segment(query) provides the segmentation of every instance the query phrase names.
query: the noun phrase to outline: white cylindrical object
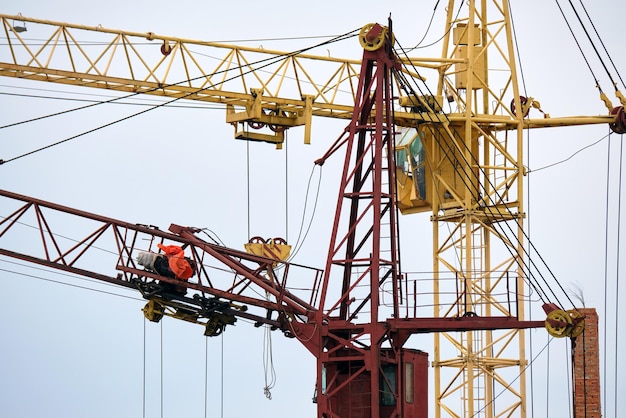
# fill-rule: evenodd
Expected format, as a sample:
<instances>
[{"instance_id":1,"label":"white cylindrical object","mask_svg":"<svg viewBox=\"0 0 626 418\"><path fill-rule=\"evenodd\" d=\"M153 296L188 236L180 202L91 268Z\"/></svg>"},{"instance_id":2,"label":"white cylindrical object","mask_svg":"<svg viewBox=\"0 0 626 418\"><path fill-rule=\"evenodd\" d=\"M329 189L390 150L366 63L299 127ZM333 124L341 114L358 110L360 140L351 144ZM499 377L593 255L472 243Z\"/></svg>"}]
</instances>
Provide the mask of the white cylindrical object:
<instances>
[{"instance_id":1,"label":"white cylindrical object","mask_svg":"<svg viewBox=\"0 0 626 418\"><path fill-rule=\"evenodd\" d=\"M148 269L153 270L154 270L154 264L159 255L155 253L140 251L137 255L136 259L138 264L143 266Z\"/></svg>"}]
</instances>

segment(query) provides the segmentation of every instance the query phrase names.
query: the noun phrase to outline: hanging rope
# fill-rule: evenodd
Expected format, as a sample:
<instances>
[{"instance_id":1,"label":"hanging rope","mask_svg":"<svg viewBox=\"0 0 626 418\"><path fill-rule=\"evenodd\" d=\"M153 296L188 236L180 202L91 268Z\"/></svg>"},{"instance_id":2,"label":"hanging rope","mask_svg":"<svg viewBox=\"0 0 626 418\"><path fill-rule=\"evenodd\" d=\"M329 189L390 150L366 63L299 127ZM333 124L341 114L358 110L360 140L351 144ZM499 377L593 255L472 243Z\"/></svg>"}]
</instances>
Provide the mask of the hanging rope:
<instances>
[{"instance_id":1,"label":"hanging rope","mask_svg":"<svg viewBox=\"0 0 626 418\"><path fill-rule=\"evenodd\" d=\"M160 328L160 399L160 417L163 418L163 408L164 404L163 393L164 393L163 388L163 324L164 320L159 322Z\"/></svg>"},{"instance_id":2,"label":"hanging rope","mask_svg":"<svg viewBox=\"0 0 626 418\"><path fill-rule=\"evenodd\" d=\"M251 222L250 216L251 212L250 207L251 209L250 194L250 145L249 141L246 141L246 182L247 204L247 238L249 239L251 236L251 232L250 228Z\"/></svg>"},{"instance_id":3,"label":"hanging rope","mask_svg":"<svg viewBox=\"0 0 626 418\"><path fill-rule=\"evenodd\" d=\"M550 416L549 412L550 398L551 400L550 393L550 387L549 383L550 381L550 369L548 366L546 369L546 411L545 415L546 417ZM549 363L550 355L550 346L549 342L551 341L549 334L547 334L548 338L547 349L547 357Z\"/></svg>"},{"instance_id":4,"label":"hanging rope","mask_svg":"<svg viewBox=\"0 0 626 418\"><path fill-rule=\"evenodd\" d=\"M529 370L530 390L530 417L535 416L534 409L534 368L531 366ZM526 176L527 186L527 203L528 207L531 207L531 176ZM526 131L527 138L526 143L526 153L528 165L530 165L530 131L528 128ZM530 359L534 356L533 332L529 332L529 349ZM531 221L532 210L528 216L527 230L529 236L532 236L531 229L532 222ZM529 308L529 320L533 320L533 310ZM532 256L530 249L526 251Z\"/></svg>"},{"instance_id":5,"label":"hanging rope","mask_svg":"<svg viewBox=\"0 0 626 418\"><path fill-rule=\"evenodd\" d=\"M144 315L143 328L143 371L142 369L143 374L142 383L142 418L146 418L146 322L147 320Z\"/></svg>"},{"instance_id":6,"label":"hanging rope","mask_svg":"<svg viewBox=\"0 0 626 418\"><path fill-rule=\"evenodd\" d=\"M568 394L573 394L570 408L573 408L573 416L571 410L568 416L572 416L576 418L576 389L576 376L575 371L576 363L575 358L576 338L571 338L570 340L571 344L570 349L571 376L571 378L568 382ZM584 340L584 329L583 331L583 342ZM572 389L570 388L570 384L574 388ZM586 395L586 390L584 392Z\"/></svg>"},{"instance_id":7,"label":"hanging rope","mask_svg":"<svg viewBox=\"0 0 626 418\"><path fill-rule=\"evenodd\" d=\"M289 243L289 236L288 232L289 228L288 226L289 214L288 183L288 160L289 162L288 150L289 150L287 138L287 130L285 130L284 135L284 143L285 165L285 171L284 175L285 181L285 234L284 239Z\"/></svg>"},{"instance_id":8,"label":"hanging rope","mask_svg":"<svg viewBox=\"0 0 626 418\"><path fill-rule=\"evenodd\" d=\"M205 365L204 388L204 417L207 418L208 408L208 353L208 340L209 336L205 337Z\"/></svg>"},{"instance_id":9,"label":"hanging rope","mask_svg":"<svg viewBox=\"0 0 626 418\"><path fill-rule=\"evenodd\" d=\"M604 250L604 303L603 318L608 318L607 306L608 296L607 290L608 288L608 252L609 222L608 224L609 216L609 203L610 187L609 189L610 169L611 141L611 137L609 133L609 140L607 141L606 186L605 195L606 193L605 204L605 229L604 233L605 237ZM605 329L603 337L603 378L602 390L603 396L603 404L606 405L607 361L607 333Z\"/></svg>"},{"instance_id":10,"label":"hanging rope","mask_svg":"<svg viewBox=\"0 0 626 418\"><path fill-rule=\"evenodd\" d=\"M620 146L619 177L618 186L617 223L616 232L617 230L616 263L616 278L615 301L615 307L616 319L619 313L619 299L620 255L620 240L621 218L621 207L622 181L623 163L624 155L623 136L621 136ZM619 321L616 320L614 333L615 337L614 356L615 354L615 371L620 370L618 362L620 351L618 345L619 337L619 329L618 325ZM614 383L613 387L615 392L614 401L614 410L616 414L618 410L617 408L618 396L618 373L614 372Z\"/></svg>"},{"instance_id":11,"label":"hanging rope","mask_svg":"<svg viewBox=\"0 0 626 418\"><path fill-rule=\"evenodd\" d=\"M220 417L223 418L224 416L224 335L222 332L221 336L221 371L220 400Z\"/></svg>"},{"instance_id":12,"label":"hanging rope","mask_svg":"<svg viewBox=\"0 0 626 418\"><path fill-rule=\"evenodd\" d=\"M267 399L272 400L271 390L274 386L276 381L276 375L273 363L273 352L271 330L269 325L264 325L263 350L263 359L264 379L265 385L263 389ZM248 141L246 147L246 173L247 195L247 226L248 238L251 237L251 204L250 181L250 146ZM288 232L288 178L288 157L286 143L285 148L285 216L285 238L287 238ZM270 301L270 294L266 292L266 300Z\"/></svg>"},{"instance_id":13,"label":"hanging rope","mask_svg":"<svg viewBox=\"0 0 626 418\"><path fill-rule=\"evenodd\" d=\"M263 356L263 362L265 382L264 393L268 400L272 399L271 389L275 386L276 379L276 375L273 363L273 358L272 335L271 326L266 324L264 327ZM269 294L266 294L267 299L269 299Z\"/></svg>"}]
</instances>

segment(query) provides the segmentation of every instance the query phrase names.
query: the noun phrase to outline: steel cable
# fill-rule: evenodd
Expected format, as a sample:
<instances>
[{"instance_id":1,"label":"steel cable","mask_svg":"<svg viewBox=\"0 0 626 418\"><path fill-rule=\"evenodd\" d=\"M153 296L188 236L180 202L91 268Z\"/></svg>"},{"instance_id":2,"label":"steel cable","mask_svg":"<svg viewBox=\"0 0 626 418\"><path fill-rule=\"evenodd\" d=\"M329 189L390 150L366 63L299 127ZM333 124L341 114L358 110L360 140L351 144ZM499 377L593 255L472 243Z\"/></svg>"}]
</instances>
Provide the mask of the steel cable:
<instances>
[{"instance_id":1,"label":"steel cable","mask_svg":"<svg viewBox=\"0 0 626 418\"><path fill-rule=\"evenodd\" d=\"M447 143L447 149L443 148L442 149L444 152L446 159L454 165L454 161L449 152L454 152L451 145ZM539 290L541 289L531 282L528 283L531 285L543 301L545 302L544 296L548 296L543 292ZM461 175L459 177L466 187L467 190L472 190L472 186L467 183L468 179ZM558 298L542 275L540 275L547 287L555 298L558 300ZM523 259L522 262L527 269L529 274L529 279L534 278L532 271L527 267L529 267ZM460 155L460 159L468 166L470 166L470 162L466 159L462 152ZM453 128L452 133L456 139L461 139L461 134L454 129ZM491 204L495 204L495 202L488 192L484 194L489 200ZM459 143L463 146L465 151L469 151L464 141L460 140ZM508 226L509 231L515 236L514 241L520 242L513 232L511 227ZM485 185L480 182L479 183L482 191L487 192ZM491 215L495 215L490 207L486 206L486 209L489 211ZM496 189L489 179L487 181L491 186L494 191ZM428 126L432 134L436 137L435 133L432 127ZM513 257L514 254L511 249L507 245L507 249ZM479 165L477 161L475 161L475 156L471 155L471 158L474 160L474 164ZM479 201L481 196L473 196L474 200ZM410 95L415 94L415 91L411 90L406 93ZM406 88L410 87L406 81L402 83ZM478 180L478 175L472 171L472 175ZM426 85L426 89L431 96L432 94ZM419 91L423 94L422 89L416 86ZM531 263L535 268L537 267L531 259ZM524 236L529 240L527 234L523 232ZM498 194L496 197L500 199L503 197ZM402 77L402 73L398 73L398 77ZM445 113L444 116L447 120L447 116ZM498 229L494 225L494 230ZM527 250L522 250L526 253L527 253ZM430 116L427 112L426 115ZM436 122L433 119L432 122ZM504 232L506 231L500 230ZM539 284L537 281L537 285Z\"/></svg>"},{"instance_id":2,"label":"steel cable","mask_svg":"<svg viewBox=\"0 0 626 418\"><path fill-rule=\"evenodd\" d=\"M309 50L355 36L357 30L353 30L330 40L310 47L304 48L285 54L260 60L245 66L249 68L253 64L264 64L253 69L250 69L230 78L183 95L141 111L118 119L108 123L72 136L48 145L6 160L0 159L0 165L5 164L64 143L94 132L104 128L132 118L189 97L204 91L209 90L217 86L241 77L300 54ZM195 78L170 85L173 86L207 77L203 75ZM136 95L138 93L133 94L112 99L103 103L107 103ZM74 109L78 110L100 104L101 103L98 103ZM223 70L213 74L218 74L229 70ZM147 91L154 91L161 88L155 88ZM67 113L68 111L61 113Z\"/></svg>"},{"instance_id":3,"label":"steel cable","mask_svg":"<svg viewBox=\"0 0 626 418\"><path fill-rule=\"evenodd\" d=\"M526 264L526 261L522 260L521 263L528 269L529 279L533 278L534 276L532 272L528 267L532 266L536 268L541 278L549 291L558 303L559 298L540 272L533 260L529 258L530 262L530 266ZM560 283L556 279L556 277L550 269L545 261L537 251L539 259L555 281L571 305L575 308L575 305ZM479 181L480 189L485 192L485 197L488 198L491 204L495 204L494 198L490 196L484 184ZM530 246L536 251L536 249L528 236L527 232L522 231L524 238L526 238ZM513 240L520 243L517 237L509 224L506 223L509 231L515 237ZM470 157L473 159L472 163L478 166L480 165L475 156L470 152ZM462 152L460 154L461 158L465 164L470 165L469 160L468 162ZM461 179L466 186L467 190L471 190L464 177L465 176L460 176ZM535 289L542 299L541 294L542 294L536 286L532 285L532 281L528 283ZM458 141L464 147L466 151L470 151L467 147L463 140ZM451 133L453 133L457 139L461 139L459 133L455 130ZM491 184L491 180L487 179L488 183L493 190L496 190L495 185ZM405 87L410 87L406 81L400 84ZM446 150L444 150L449 161L453 162ZM492 209L488 206L485 208L493 215ZM476 201L480 200L480 196L473 196ZM478 180L478 174L472 172L475 178ZM528 256L528 251L523 248L523 252ZM432 96L430 89L426 86L428 93ZM406 93L410 94L414 94L416 93L412 90ZM398 78L403 77L402 73L398 73ZM498 194L496 196L499 200L503 198ZM448 150L453 151L451 147L448 143ZM512 257L513 255L512 251L507 245L507 249L511 252ZM420 87L416 86L419 91L423 94ZM506 237L506 231L500 229ZM494 226L494 231L499 227ZM447 120L447 116L445 113L444 115ZM416 68L412 69L417 72ZM540 285L538 281L536 285ZM564 305L559 302L562 307ZM401 47L399 48L403 51Z\"/></svg>"},{"instance_id":4,"label":"steel cable","mask_svg":"<svg viewBox=\"0 0 626 418\"><path fill-rule=\"evenodd\" d=\"M593 29L601 44L612 66L621 82L623 87L626 88L626 85L623 80L620 73L612 59L611 55L608 51L593 22L587 11L587 10L582 1L583 0L580 0L580 3L588 19L591 24Z\"/></svg>"},{"instance_id":5,"label":"steel cable","mask_svg":"<svg viewBox=\"0 0 626 418\"><path fill-rule=\"evenodd\" d=\"M614 81L612 76L600 54L598 50L582 20L579 14L571 0L568 0L569 3L585 34L597 56L611 82L615 89L617 89L616 83ZM598 35L597 30L595 35ZM586 17L589 17L588 13Z\"/></svg>"},{"instance_id":6,"label":"steel cable","mask_svg":"<svg viewBox=\"0 0 626 418\"><path fill-rule=\"evenodd\" d=\"M598 89L602 94L602 89L600 85L599 86L599 81L594 72L580 44L566 16L558 0L555 0L561 14L578 48L580 53L590 72Z\"/></svg>"}]
</instances>

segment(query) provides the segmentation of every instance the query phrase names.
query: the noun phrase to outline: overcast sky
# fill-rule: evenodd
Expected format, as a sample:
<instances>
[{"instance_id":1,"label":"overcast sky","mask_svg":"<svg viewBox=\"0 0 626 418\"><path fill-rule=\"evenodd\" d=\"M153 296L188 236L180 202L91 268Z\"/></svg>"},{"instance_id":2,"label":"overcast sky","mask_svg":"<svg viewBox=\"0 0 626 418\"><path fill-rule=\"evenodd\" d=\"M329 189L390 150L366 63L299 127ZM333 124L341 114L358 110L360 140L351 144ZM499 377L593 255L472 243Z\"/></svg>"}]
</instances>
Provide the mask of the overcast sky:
<instances>
[{"instance_id":1,"label":"overcast sky","mask_svg":"<svg viewBox=\"0 0 626 418\"><path fill-rule=\"evenodd\" d=\"M315 359L297 342L273 333L270 345L261 330L242 320L219 338L205 339L200 327L167 318L159 324L146 323L141 312L144 302L137 294L15 264L15 260L0 257L0 283L4 294L0 308L0 417L136 417L244 417L314 417ZM303 217L306 188L315 161L341 133L346 122L314 119L312 145L302 144L302 128L290 130L286 149L277 152L271 145L235 141L223 108L207 109L178 101L177 106L157 109L66 143L0 166L0 188L130 222L159 225L164 229L172 223L210 228L229 247L242 248L249 236L283 236L295 241ZM616 318L624 311L619 305L619 241L621 137L609 134L607 126L550 129L528 135L527 228L533 245L565 289L581 289L587 307L599 309L606 352L606 417L615 416L615 398L625 391L622 380L615 386L615 369L624 366L615 358L625 336L617 332ZM437 42L443 32L444 5L436 1L389 1L274 3L247 0L226 2L178 1L6 1L1 6L0 13L87 25L290 51L320 42L315 36L341 35L371 22L385 23L391 14L396 38L404 48L414 45L423 38L434 10L433 24L423 43ZM554 2L531 0L512 5L525 91L540 102L544 111L552 116L595 115L606 114L592 76ZM101 105L92 109L0 130L0 158L5 160L140 111L134 105ZM1 126L85 105L77 100L107 100L110 92L0 77ZM534 416L560 416L567 401L569 344L562 340L550 342L545 330L530 331L538 372L533 380ZM339 165L331 162L322 172L320 199L312 230L296 262L323 268L337 191ZM403 268L414 271L429 270L432 263L431 227L428 214L401 218ZM618 70L624 72L622 3L605 0L585 4ZM616 106L611 86L580 29L574 28L594 71ZM316 53L358 59L363 51L353 38ZM272 376L262 361L271 346L276 379L270 401L262 390ZM438 44L415 55L439 57L441 48ZM428 352L431 339L417 342ZM108 265L93 266L110 275Z\"/></svg>"}]
</instances>

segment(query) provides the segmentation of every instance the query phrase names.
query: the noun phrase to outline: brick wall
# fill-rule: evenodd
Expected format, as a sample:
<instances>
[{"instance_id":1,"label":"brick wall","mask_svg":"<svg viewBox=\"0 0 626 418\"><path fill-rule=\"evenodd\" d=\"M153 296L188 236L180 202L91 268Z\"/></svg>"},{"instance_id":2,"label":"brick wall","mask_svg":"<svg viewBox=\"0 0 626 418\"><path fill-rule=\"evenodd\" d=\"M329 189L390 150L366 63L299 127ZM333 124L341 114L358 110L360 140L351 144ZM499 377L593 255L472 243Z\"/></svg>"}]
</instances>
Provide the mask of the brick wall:
<instances>
[{"instance_id":1,"label":"brick wall","mask_svg":"<svg viewBox=\"0 0 626 418\"><path fill-rule=\"evenodd\" d=\"M598 314L594 308L579 308L577 311L585 317L585 328L583 334L576 338L574 349L574 386L575 418L601 418L601 410L600 373L600 347L598 337Z\"/></svg>"}]
</instances>

